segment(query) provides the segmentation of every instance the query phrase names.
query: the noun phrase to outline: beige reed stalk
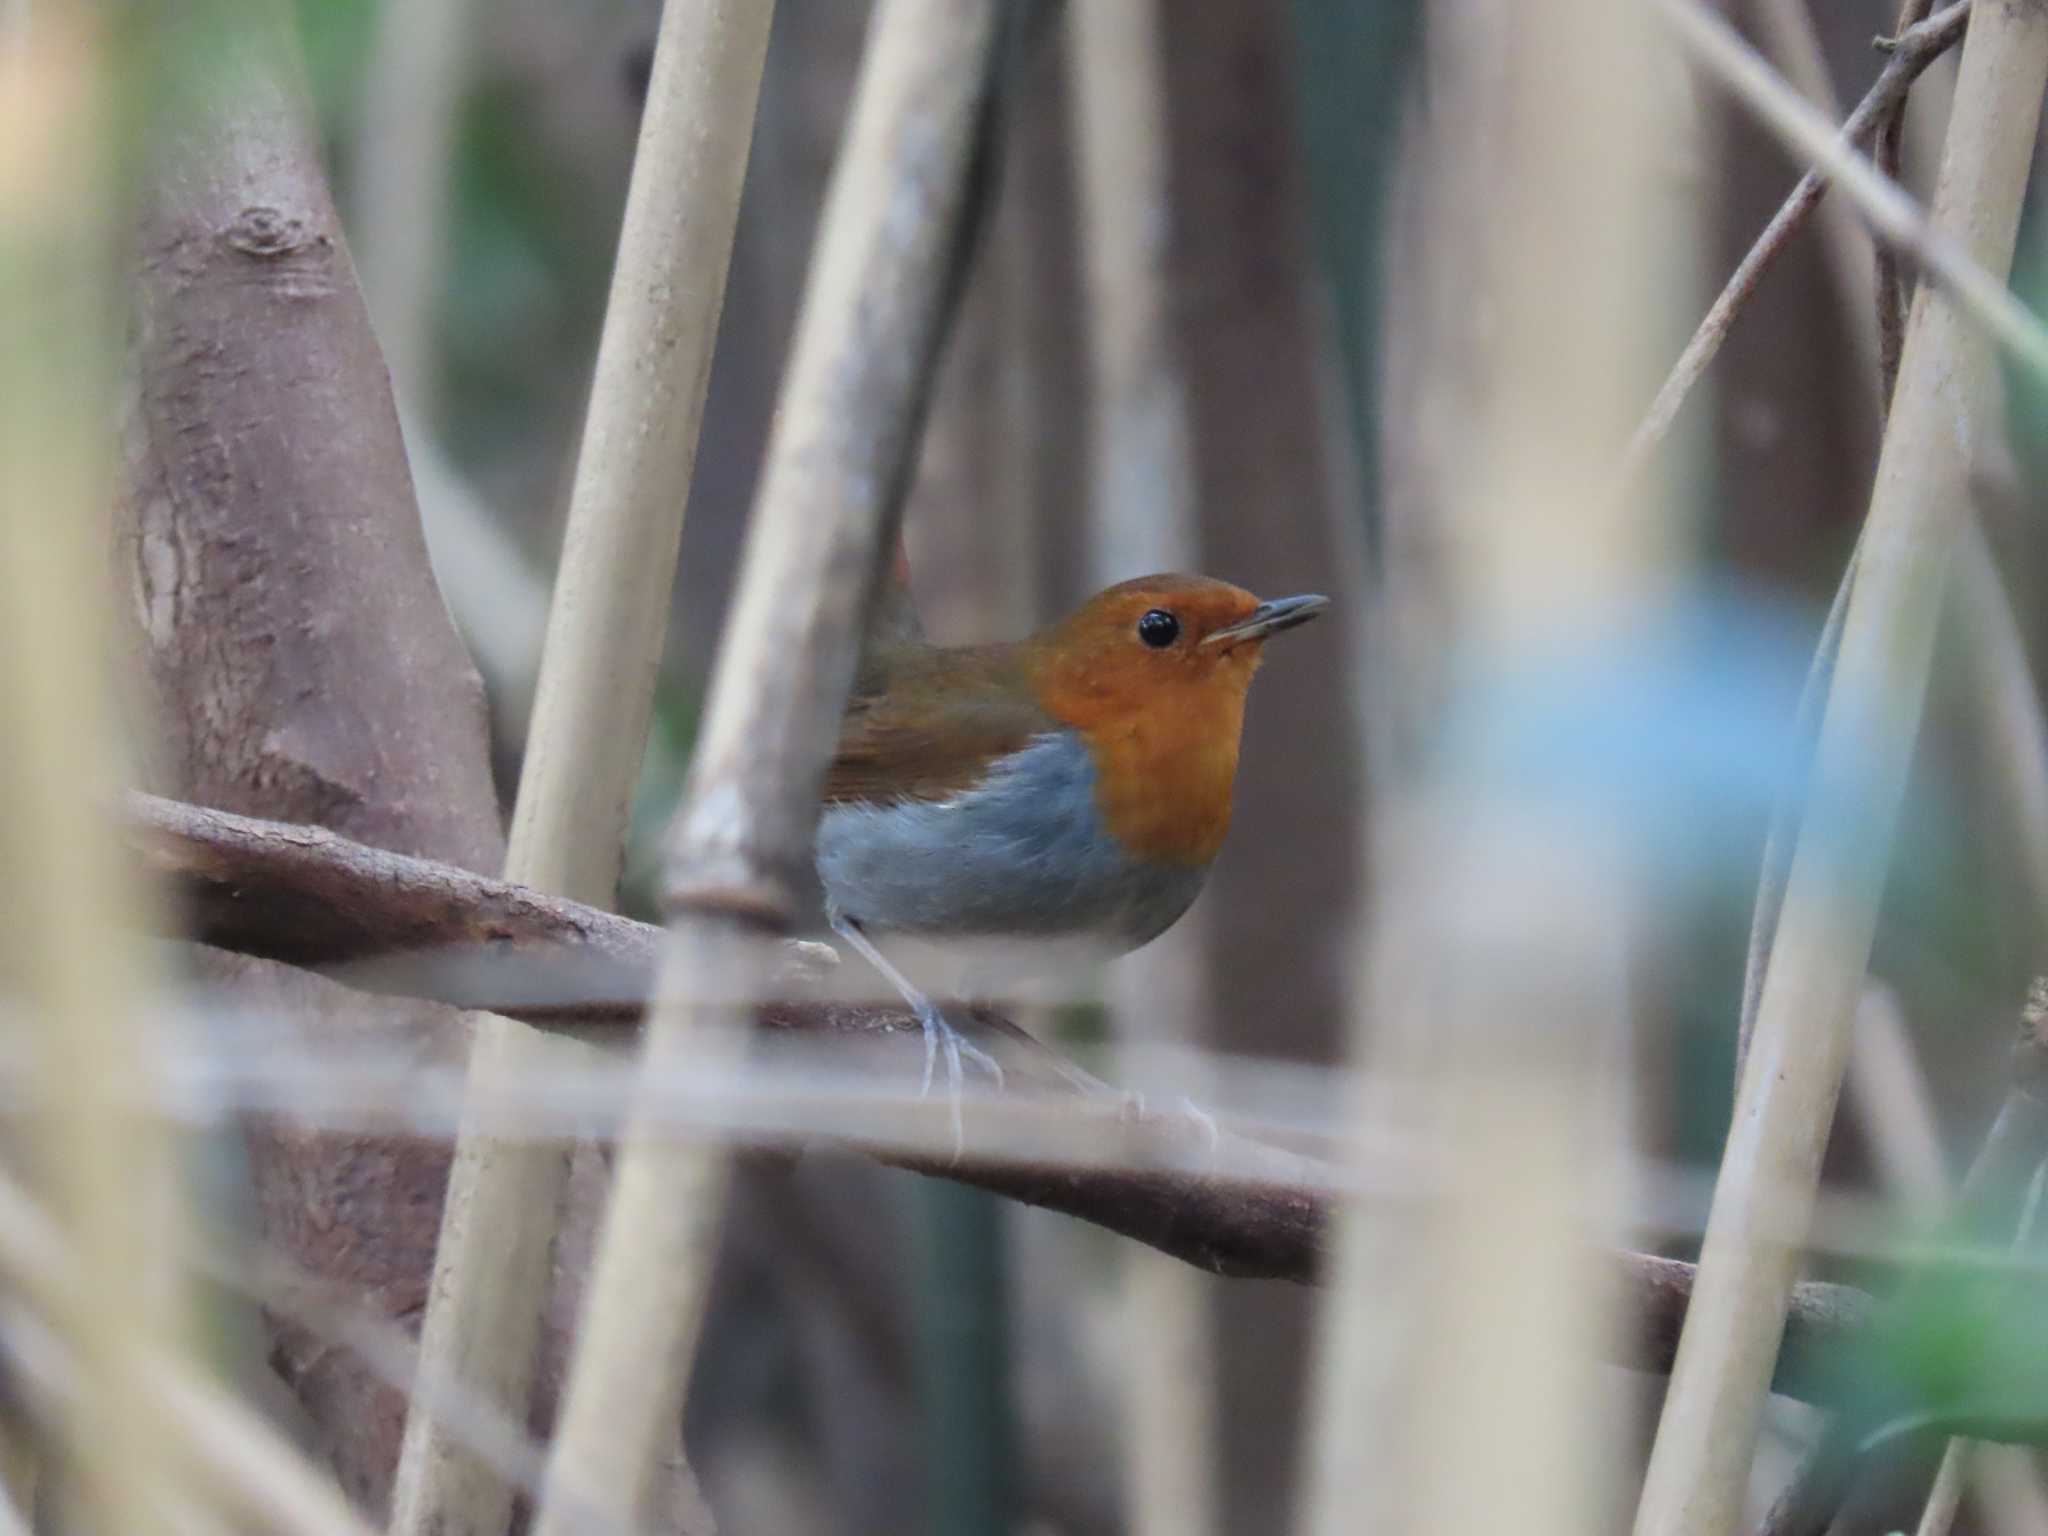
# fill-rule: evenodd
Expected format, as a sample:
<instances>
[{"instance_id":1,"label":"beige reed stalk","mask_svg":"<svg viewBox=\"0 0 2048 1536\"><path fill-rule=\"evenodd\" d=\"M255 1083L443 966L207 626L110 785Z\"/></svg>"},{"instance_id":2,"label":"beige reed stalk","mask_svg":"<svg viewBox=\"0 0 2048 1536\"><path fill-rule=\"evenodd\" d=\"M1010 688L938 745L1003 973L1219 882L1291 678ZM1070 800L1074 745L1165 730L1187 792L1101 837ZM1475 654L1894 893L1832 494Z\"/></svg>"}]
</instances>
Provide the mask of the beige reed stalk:
<instances>
[{"instance_id":1,"label":"beige reed stalk","mask_svg":"<svg viewBox=\"0 0 2048 1536\"><path fill-rule=\"evenodd\" d=\"M1705 1240L1698 1279L1636 1521L1637 1536L1726 1536L1735 1529L1798 1254L1792 1236L1806 1229L1844 1062L1850 1017L1871 946L1891 841L1924 699L1938 612L1961 519L1968 516L1972 435L1998 431L1996 355L1946 284L1923 281L1913 307L1896 400L1884 442L1803 822ZM1986 4L1972 15L1933 217L1944 244L1966 251L1979 271L2005 272L2010 263L2048 68L2048 9Z\"/></svg>"},{"instance_id":2,"label":"beige reed stalk","mask_svg":"<svg viewBox=\"0 0 2048 1536\"><path fill-rule=\"evenodd\" d=\"M642 1059L650 1083L735 1060L766 970L763 934L787 926L810 853L819 788L835 742L866 609L895 536L905 475L929 380L924 361L945 318L951 262L1001 23L998 0L882 0L872 19L849 123L828 195L749 540L688 787L672 833L668 891L674 915L669 952ZM662 1461L673 1453L727 1186L727 1154L710 1141L679 1142L636 1118L623 1139L537 1526L539 1536L573 1536L590 1510L622 1519L654 1518Z\"/></svg>"},{"instance_id":3,"label":"beige reed stalk","mask_svg":"<svg viewBox=\"0 0 2048 1536\"><path fill-rule=\"evenodd\" d=\"M1157 0L1119 0L1114 4L1080 4L1067 9L1067 62L1079 191L1092 400L1092 488L1087 532L1094 587L1153 571L1200 570L1202 549L1186 384L1176 341L1167 258L1174 226L1163 63L1163 18ZM1215 1280L1146 1247L1127 1245L1121 1252L1123 1332L1129 1344L1123 1484L1129 1528L1139 1536L1200 1536L1217 1529L1217 1322L1209 1302ZM1208 994L1206 906L1197 904L1175 927L1110 968L1110 1009L1119 1038L1201 1047L1213 1004Z\"/></svg>"},{"instance_id":4,"label":"beige reed stalk","mask_svg":"<svg viewBox=\"0 0 2048 1536\"><path fill-rule=\"evenodd\" d=\"M768 0L670 0L664 11L574 488L507 858L506 878L598 906L613 904L632 794L641 764L772 15ZM533 1382L568 1153L556 1145L508 1142L475 1132L459 1139L422 1335L422 1368L473 1384L516 1419L524 1416ZM400 1536L501 1536L511 1512L510 1486L428 1412L410 1417L394 1494L392 1530ZM486 1015L477 1020L469 1094L480 1103L543 1066L554 1048L524 1024Z\"/></svg>"},{"instance_id":5,"label":"beige reed stalk","mask_svg":"<svg viewBox=\"0 0 2048 1536\"><path fill-rule=\"evenodd\" d=\"M115 492L120 242L125 232L116 109L122 56L101 33L93 7L38 7L0 53L0 880L0 1004L13 1024L36 1100L15 1126L67 1232L76 1263L63 1288L40 1297L75 1364L76 1397L61 1413L84 1526L138 1536L170 1529L164 1509L185 1503L162 1402L144 1387L140 1361L170 1351L178 1330L176 1150L148 1106L155 1041L144 1026L150 1000L143 957L133 938L144 901L109 826L123 752L112 705L109 515Z\"/></svg>"},{"instance_id":6,"label":"beige reed stalk","mask_svg":"<svg viewBox=\"0 0 2048 1536\"><path fill-rule=\"evenodd\" d=\"M1072 6L1066 13L1069 93L1080 196L1092 415L1091 570L1096 587L1148 572L1200 569L1200 534L1185 382L1174 334L1169 269L1172 211L1160 6L1155 0ZM1136 1536L1205 1536L1218 1528L1217 1350L1212 1278L1141 1245L1124 1247L1120 1260L1128 1360L1124 1463L1127 1519ZM1111 967L1108 1000L1119 1038L1165 1044L1202 1045L1212 1007L1206 972L1207 908L1199 904L1166 935Z\"/></svg>"},{"instance_id":7,"label":"beige reed stalk","mask_svg":"<svg viewBox=\"0 0 2048 1536\"><path fill-rule=\"evenodd\" d=\"M1398 1074L1432 1178L1418 1205L1362 1203L1345 1212L1320 1350L1304 1528L1313 1536L1360 1532L1580 1534L1603 1523L1615 1457L1592 1360L1617 1317L1593 1261L1602 1213L1617 1209L1631 945L1646 935L1647 886L1594 808L1533 793L1509 743L1454 758L1455 735L1429 758L1437 776L1381 787L1370 1003L1354 1021L1358 1064ZM1440 550L1453 630L1434 638L1460 659L1461 704L1493 719L1504 687L1528 710L1585 687L1584 667L1611 665L1669 594L1678 533L1667 520L1605 492L1653 371L1643 343L1662 329L1648 303L1664 291L1658 169L1667 122L1654 117L1655 40L1635 0L1582 0L1536 8L1478 0L1447 8L1427 47L1451 138L1420 195L1427 261L1453 262L1484 240L1468 269L1474 302L1498 318L1473 357L1443 356L1438 397L1471 402L1470 437L1446 463Z\"/></svg>"}]
</instances>

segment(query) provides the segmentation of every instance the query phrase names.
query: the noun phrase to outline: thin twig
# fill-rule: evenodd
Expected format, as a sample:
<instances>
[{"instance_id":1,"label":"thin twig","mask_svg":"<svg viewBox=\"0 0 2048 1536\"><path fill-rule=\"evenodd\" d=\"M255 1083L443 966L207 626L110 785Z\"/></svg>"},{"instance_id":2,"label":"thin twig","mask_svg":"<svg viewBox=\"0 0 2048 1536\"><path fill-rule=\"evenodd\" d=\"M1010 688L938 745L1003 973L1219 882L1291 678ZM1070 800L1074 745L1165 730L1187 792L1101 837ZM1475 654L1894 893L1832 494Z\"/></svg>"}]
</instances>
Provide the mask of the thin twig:
<instances>
[{"instance_id":1,"label":"thin twig","mask_svg":"<svg viewBox=\"0 0 2048 1536\"><path fill-rule=\"evenodd\" d=\"M1825 159L1805 173L1731 275L1657 393L1625 452L1619 479L1631 484L1670 432L1684 404L1717 355L1731 329L1762 280L1820 202L1837 173ZM1901 31L1881 73L1835 136L1835 144L1845 151L1868 140L1886 115L1904 103L1914 80L1963 35L1971 0L1957 0L1937 15ZM1890 248L1880 239L1880 252Z\"/></svg>"}]
</instances>

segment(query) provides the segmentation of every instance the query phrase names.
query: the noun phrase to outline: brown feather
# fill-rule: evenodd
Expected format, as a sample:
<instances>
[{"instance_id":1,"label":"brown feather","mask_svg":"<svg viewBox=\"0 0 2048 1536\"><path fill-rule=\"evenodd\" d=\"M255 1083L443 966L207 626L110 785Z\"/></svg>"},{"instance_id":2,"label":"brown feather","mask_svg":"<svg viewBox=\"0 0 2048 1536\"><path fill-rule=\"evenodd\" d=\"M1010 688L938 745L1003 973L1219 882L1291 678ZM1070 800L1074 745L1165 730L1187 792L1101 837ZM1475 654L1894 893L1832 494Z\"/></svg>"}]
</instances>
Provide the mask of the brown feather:
<instances>
[{"instance_id":1,"label":"brown feather","mask_svg":"<svg viewBox=\"0 0 2048 1536\"><path fill-rule=\"evenodd\" d=\"M865 659L843 722L838 748L825 782L824 802L938 800L980 783L993 759L1022 747L1033 737L1060 725L1036 703L1028 678L1026 646L1018 644L949 648L912 644L879 649Z\"/></svg>"}]
</instances>

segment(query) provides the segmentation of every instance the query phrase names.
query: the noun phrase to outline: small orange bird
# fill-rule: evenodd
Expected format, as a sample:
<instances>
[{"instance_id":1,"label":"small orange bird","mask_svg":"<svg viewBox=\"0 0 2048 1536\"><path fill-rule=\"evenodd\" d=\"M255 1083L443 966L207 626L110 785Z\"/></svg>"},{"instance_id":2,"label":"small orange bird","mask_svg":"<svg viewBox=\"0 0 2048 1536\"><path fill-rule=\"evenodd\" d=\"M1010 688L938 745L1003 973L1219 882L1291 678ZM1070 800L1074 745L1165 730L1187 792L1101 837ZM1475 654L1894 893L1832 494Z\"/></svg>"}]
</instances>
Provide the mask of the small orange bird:
<instances>
[{"instance_id":1,"label":"small orange bird","mask_svg":"<svg viewBox=\"0 0 2048 1536\"><path fill-rule=\"evenodd\" d=\"M815 855L831 926L901 991L925 1028L925 1091L941 1047L957 1089L963 1050L1001 1075L879 951L869 935L1089 940L1111 954L1136 949L1172 926L1197 896L1229 826L1247 692L1270 635L1308 621L1328 605L1320 594L1264 601L1224 581L1164 573L1124 582L1098 594L1066 619L1020 642L951 649L909 642L878 646L863 658L824 791Z\"/></svg>"}]
</instances>

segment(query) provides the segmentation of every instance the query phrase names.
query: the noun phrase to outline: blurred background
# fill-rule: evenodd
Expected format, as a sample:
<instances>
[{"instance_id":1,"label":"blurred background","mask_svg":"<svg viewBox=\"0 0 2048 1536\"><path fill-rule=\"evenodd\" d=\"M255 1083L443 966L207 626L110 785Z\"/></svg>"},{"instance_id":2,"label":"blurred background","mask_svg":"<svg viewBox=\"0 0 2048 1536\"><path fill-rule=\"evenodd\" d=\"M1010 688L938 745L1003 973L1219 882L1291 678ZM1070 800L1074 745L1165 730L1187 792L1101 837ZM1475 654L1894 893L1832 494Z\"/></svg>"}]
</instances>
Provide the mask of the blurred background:
<instances>
[{"instance_id":1,"label":"blurred background","mask_svg":"<svg viewBox=\"0 0 2048 1536\"><path fill-rule=\"evenodd\" d=\"M1206 1043L1226 1052L1326 1064L1339 1052L1362 893L1368 770L1355 692L1362 584L1377 561L1395 609L1429 608L1442 447L1459 387L1423 371L1475 344L1488 319L1418 253L1430 127L1469 114L1493 67L1454 0L1353 5L1210 0L1165 10L1156 38L1167 172L1156 224L1167 336L1183 377L1199 567L1261 592L1327 589L1340 599L1328 622L1267 669L1254 696L1234 831L1197 915L1207 942L1182 954L1208 995ZM404 401L437 572L490 685L501 793L509 798L656 22L653 0L507 0L493 9L300 0L323 132L370 301ZM884 1532L918 1528L933 1464L1004 1462L1018 1531L1123 1530L1119 1440L1125 1356L1118 1241L1065 1220L952 1192L935 1199L911 1177L813 1156L794 1171L743 1172L690 1421L694 1463L729 1533ZM1091 386L1073 6L1048 6L1008 62L982 241L947 357L906 520L913 588L927 629L948 643L1021 634L1111 578L1090 514ZM1704 579L1728 577L1777 623L1754 710L1726 729L1790 728L1790 699L1869 494L1877 437L1858 305L1825 238L1809 230L1771 273L1683 418L1671 454ZM681 562L628 891L641 915L727 598L814 230L865 32L861 0L783 0L778 7ZM1948 1156L1966 1156L2002 1086L2008 1023L2043 947L2017 845L1982 823L1985 766L1938 676L1875 965L1909 1032ZM1723 853L1660 938L1645 1150L1697 1171L1712 1167L1730 1110L1734 1019L1768 799L1750 794L1715 815ZM1213 1399L1214 1484L1182 1528L1251 1533L1285 1529L1297 1472L1311 1298L1284 1284L1190 1279L1205 1346L1188 1389ZM1670 308L1670 355L1799 170L1746 116L1675 70L1670 99L1690 128L1661 174L1672 202L1692 210L1694 298ZM1813 11L1834 90L1852 102L1877 73L1890 0L1830 0ZM412 158L437 139L396 135L393 111L445 119L446 163L421 166L426 200L379 213L377 156ZM2043 543L2017 488L1986 523L2014 593L2041 591ZM1946 60L1915 91L1905 162L1908 185L1927 190L1954 64ZM1874 1151L1852 1117L1830 1150L1830 1179L1871 1186ZM2048 245L2032 214L2022 232L2017 287L2039 301ZM2018 433L2010 486L2038 484L2039 435ZM440 53L403 38L452 12L458 41ZM1057 1024L1084 1050L1102 1027L1085 1009ZM2019 601L2027 645L2038 652L2047 605ZM1684 1254L1698 1207L1674 1217L1669 1251Z\"/></svg>"}]
</instances>

